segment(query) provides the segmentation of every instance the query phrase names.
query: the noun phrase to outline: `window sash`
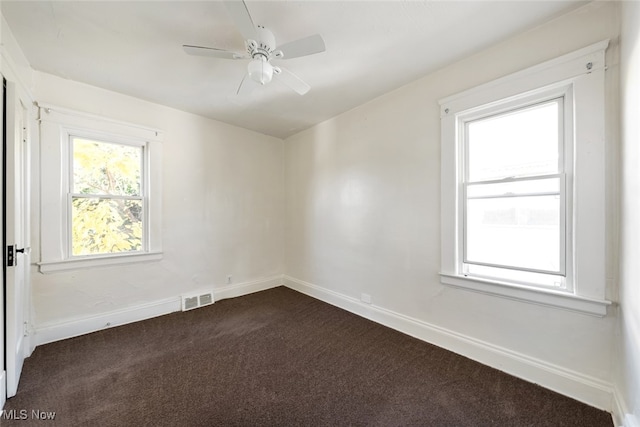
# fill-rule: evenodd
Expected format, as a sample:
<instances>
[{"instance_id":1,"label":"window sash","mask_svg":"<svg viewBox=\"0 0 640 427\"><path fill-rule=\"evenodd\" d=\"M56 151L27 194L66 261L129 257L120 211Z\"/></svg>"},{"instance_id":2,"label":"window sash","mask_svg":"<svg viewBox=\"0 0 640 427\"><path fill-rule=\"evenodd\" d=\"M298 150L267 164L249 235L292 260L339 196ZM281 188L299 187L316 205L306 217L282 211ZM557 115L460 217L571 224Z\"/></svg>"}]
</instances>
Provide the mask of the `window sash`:
<instances>
[{"instance_id":1,"label":"window sash","mask_svg":"<svg viewBox=\"0 0 640 427\"><path fill-rule=\"evenodd\" d=\"M471 277L480 278L501 283L521 285L531 287L544 288L556 290L566 291L567 285L567 276L533 271L527 271L509 268L505 268L497 266L463 263L462 274L466 277Z\"/></svg>"},{"instance_id":2,"label":"window sash","mask_svg":"<svg viewBox=\"0 0 640 427\"><path fill-rule=\"evenodd\" d=\"M462 174L460 195L461 199L461 238L459 271L465 275L473 275L471 266L478 266L487 271L480 275L493 279L544 287L548 287L550 282L554 282L553 286L565 288L567 284L567 258L569 223L567 208L567 179L565 171L565 116L567 112L565 106L565 95L547 97L540 97L523 104L512 104L490 108L479 108L478 113L467 117L460 122L459 142L461 146L462 158ZM548 270L501 263L492 263L470 260L468 255L469 239L469 204L470 200L520 198L537 196L557 196L559 200L559 218L558 245L559 249L558 270ZM509 176L493 179L470 181L470 172L469 124L479 120L515 113L546 104L555 101L558 105L558 139L557 156L558 160L557 173L528 176ZM522 184L530 188L526 191L505 192L487 191L483 195L474 194L478 189L499 188L501 184ZM557 190L553 189L536 190L534 184L558 180ZM523 280L509 278L514 275L508 271L518 271L534 280ZM545 278L536 281L536 274ZM548 281L547 277L558 277L557 281L552 279Z\"/></svg>"},{"instance_id":3,"label":"window sash","mask_svg":"<svg viewBox=\"0 0 640 427\"><path fill-rule=\"evenodd\" d=\"M468 210L468 204L469 200L487 199L485 197L466 199L463 208L463 237L462 264L471 264L489 267L502 268L535 273L550 274L562 276L566 276L566 218L566 197L564 197L564 190L556 193L551 194L559 197L559 225L558 236L559 258L558 260L559 270L552 270L531 268L503 263L491 263L474 260L470 260L468 254L469 243ZM528 195L523 196L506 196L501 198L532 197ZM542 196L542 194L538 194L533 196ZM496 199L502 197L492 197Z\"/></svg>"},{"instance_id":4,"label":"window sash","mask_svg":"<svg viewBox=\"0 0 640 427\"><path fill-rule=\"evenodd\" d=\"M76 139L81 140L86 140L109 145L128 147L132 147L140 149L140 172L138 193L142 197L146 194L145 183L145 179L147 166L146 143L123 140L116 138L112 138L98 137L87 134L74 133L69 135L69 148L68 152L69 156L69 182L69 193L78 194L85 194L99 196L109 196L109 193L75 193L74 158L74 142ZM121 196L125 196L123 193Z\"/></svg>"},{"instance_id":5,"label":"window sash","mask_svg":"<svg viewBox=\"0 0 640 427\"><path fill-rule=\"evenodd\" d=\"M85 193L69 193L69 197L74 199L79 198L86 198L107 199L130 200L137 200L144 201L144 197L142 195L138 196L134 196L116 195L107 194L91 193L93 194Z\"/></svg>"},{"instance_id":6,"label":"window sash","mask_svg":"<svg viewBox=\"0 0 640 427\"><path fill-rule=\"evenodd\" d=\"M74 195L69 194L67 206L68 218L67 236L68 244L68 259L82 259L91 258L114 257L131 254L135 254L148 252L147 223L144 221L147 216L147 206L143 197L119 196L104 197L100 196ZM73 243L73 211L74 213L73 201L79 199L94 199L99 201L108 200L139 201L141 206L140 220L142 228L141 245L139 249L126 250L111 252L100 252L89 254L74 254Z\"/></svg>"},{"instance_id":7,"label":"window sash","mask_svg":"<svg viewBox=\"0 0 640 427\"><path fill-rule=\"evenodd\" d=\"M565 174L550 174L531 177L525 177L519 178L511 177L502 179L494 180L471 182L463 182L463 186L465 199L501 198L543 195L558 195L562 190ZM539 190L531 189L527 189L527 191L488 191L484 194L477 195L469 194L474 192L468 189L497 188L501 185L505 188L509 184L526 184L521 186L523 187L527 184L533 184L544 181L551 183L549 187L542 185L543 189ZM553 188L553 181L558 181L555 191Z\"/></svg>"},{"instance_id":8,"label":"window sash","mask_svg":"<svg viewBox=\"0 0 640 427\"><path fill-rule=\"evenodd\" d=\"M148 186L147 173L149 160L148 155L147 144L143 142L127 141L119 140L117 141L104 138L97 138L91 135L69 134L68 137L68 166L67 213L66 227L67 243L67 251L66 258L70 260L77 259L115 257L133 254L144 253L149 251L149 215L147 203L148 196ZM138 250L115 252L104 252L92 254L74 255L73 250L73 200L78 198L94 199L117 200L129 200L140 201L141 207L141 217L142 229L141 248ZM140 194L135 196L112 194L88 193L75 193L74 162L74 138L83 139L87 139L102 143L116 145L137 147L141 149L140 181L139 186Z\"/></svg>"},{"instance_id":9,"label":"window sash","mask_svg":"<svg viewBox=\"0 0 640 427\"><path fill-rule=\"evenodd\" d=\"M462 149L464 154L463 163L463 181L467 183L500 181L515 178L537 177L557 173L561 173L565 172L565 148L564 144L565 132L565 112L566 94L560 94L554 93L548 96L542 96L528 100L528 102L515 103L505 102L504 105L488 106L484 108L480 107L476 113L464 118L462 121L461 131ZM557 150L557 164L555 170L542 173L535 173L528 175L507 175L497 178L482 180L472 180L470 165L471 161L470 156L471 151L469 125L483 121L516 114L552 103L557 104L557 139L558 143Z\"/></svg>"}]
</instances>

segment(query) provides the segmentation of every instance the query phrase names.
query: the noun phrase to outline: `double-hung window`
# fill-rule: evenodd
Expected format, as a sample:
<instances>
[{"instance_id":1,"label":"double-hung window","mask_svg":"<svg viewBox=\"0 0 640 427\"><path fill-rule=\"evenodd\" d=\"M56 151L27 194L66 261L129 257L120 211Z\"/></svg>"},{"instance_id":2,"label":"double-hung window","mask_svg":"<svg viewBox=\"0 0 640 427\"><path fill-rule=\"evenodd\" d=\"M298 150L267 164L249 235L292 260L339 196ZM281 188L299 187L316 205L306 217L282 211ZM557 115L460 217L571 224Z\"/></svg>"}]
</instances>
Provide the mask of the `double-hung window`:
<instances>
[{"instance_id":1,"label":"double-hung window","mask_svg":"<svg viewBox=\"0 0 640 427\"><path fill-rule=\"evenodd\" d=\"M594 315L606 315L606 290L605 133L604 85L606 41L450 97L441 100L442 150L441 191L441 280L443 284L516 300L557 307Z\"/></svg>"},{"instance_id":2,"label":"double-hung window","mask_svg":"<svg viewBox=\"0 0 640 427\"><path fill-rule=\"evenodd\" d=\"M495 107L484 109L461 120L461 149L463 157L463 176L462 183L463 212L462 273L466 275L544 287L565 289L567 285L566 245L570 219L567 215L566 204L567 199L564 149L566 144L563 124L565 116L571 117L570 108L565 111L567 93L559 97L536 96L534 102L529 101L523 105L501 105L497 113Z\"/></svg>"},{"instance_id":3,"label":"double-hung window","mask_svg":"<svg viewBox=\"0 0 640 427\"><path fill-rule=\"evenodd\" d=\"M144 175L145 144L124 144L111 141L103 141L75 136L70 136L69 140L71 156L69 200L70 253L71 257L145 251L146 243L146 189Z\"/></svg>"},{"instance_id":4,"label":"double-hung window","mask_svg":"<svg viewBox=\"0 0 640 427\"><path fill-rule=\"evenodd\" d=\"M162 259L161 199L162 134L158 130L55 106L40 105L41 214L39 267L42 273Z\"/></svg>"}]
</instances>

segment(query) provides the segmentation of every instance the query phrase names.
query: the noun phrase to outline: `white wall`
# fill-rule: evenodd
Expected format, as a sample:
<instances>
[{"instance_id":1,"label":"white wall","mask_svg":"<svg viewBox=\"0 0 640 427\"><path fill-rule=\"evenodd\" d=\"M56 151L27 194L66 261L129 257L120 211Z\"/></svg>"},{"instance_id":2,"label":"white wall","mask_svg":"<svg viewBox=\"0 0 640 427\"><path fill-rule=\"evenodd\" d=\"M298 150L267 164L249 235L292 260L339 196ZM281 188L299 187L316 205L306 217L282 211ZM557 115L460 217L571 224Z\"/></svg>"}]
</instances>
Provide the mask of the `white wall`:
<instances>
[{"instance_id":1,"label":"white wall","mask_svg":"<svg viewBox=\"0 0 640 427\"><path fill-rule=\"evenodd\" d=\"M611 37L608 86L610 99L609 198L615 204L618 150L616 139L618 3L594 3L453 65L304 132L283 141L154 104L30 70L17 70L36 100L164 130L163 199L164 260L155 263L42 275L33 270L35 328L41 330L96 317L107 319L110 314L207 287L225 290L225 276L232 273L235 283L266 284L285 271L289 285L380 320L467 355L609 410L613 406L603 400L611 384L614 364L619 407L633 423L640 415L640 308L639 303L640 205L638 201L640 158L638 121L640 88L639 4L623 3L622 89L624 101L621 238L621 337L614 355L615 309L602 319L444 287L438 279L440 240L440 142L438 99ZM609 278L615 283L615 221L618 213L612 208L609 213ZM38 186L34 185L34 260L38 260ZM608 283L607 297L617 300L617 289ZM359 303L362 293L371 295L373 305Z\"/></svg>"},{"instance_id":2,"label":"white wall","mask_svg":"<svg viewBox=\"0 0 640 427\"><path fill-rule=\"evenodd\" d=\"M626 414L625 424L627 427L640 426L640 120L640 2L622 2L621 66L622 126L621 174L620 268L620 331L617 349L619 358L616 362L616 387L620 402L620 414Z\"/></svg>"},{"instance_id":3,"label":"white wall","mask_svg":"<svg viewBox=\"0 0 640 427\"><path fill-rule=\"evenodd\" d=\"M591 4L430 75L286 140L286 284L388 324L397 325L408 332L605 409L610 409L614 311L600 318L485 295L443 286L439 283L440 244L440 140L439 99L608 38L612 39L608 60L607 84L613 95L608 102L616 102L617 66L618 4L605 2ZM608 212L609 249L615 247L612 226L617 210ZM618 122L613 108L608 118L609 136L614 134ZM615 164L617 145L611 137L609 167ZM616 275L611 252L607 263L610 283ZM358 303L363 293L371 296L372 306ZM608 282L607 297L615 298L615 288ZM616 180L612 178L608 185L611 190Z\"/></svg>"},{"instance_id":4,"label":"white wall","mask_svg":"<svg viewBox=\"0 0 640 427\"><path fill-rule=\"evenodd\" d=\"M159 129L164 132L162 176L163 184L163 261L156 262L45 274L33 272L33 297L36 333L76 320L99 317L108 320L110 313L167 299L176 299L179 295L203 289L225 289L227 275L232 275L232 285L265 281L264 286L274 286L273 278L283 274L283 141L187 113L39 72L34 72L33 95L38 102L47 103ZM33 232L33 260L38 260L38 229ZM48 178L35 176L34 182ZM42 218L42 225L47 227L47 218Z\"/></svg>"}]
</instances>

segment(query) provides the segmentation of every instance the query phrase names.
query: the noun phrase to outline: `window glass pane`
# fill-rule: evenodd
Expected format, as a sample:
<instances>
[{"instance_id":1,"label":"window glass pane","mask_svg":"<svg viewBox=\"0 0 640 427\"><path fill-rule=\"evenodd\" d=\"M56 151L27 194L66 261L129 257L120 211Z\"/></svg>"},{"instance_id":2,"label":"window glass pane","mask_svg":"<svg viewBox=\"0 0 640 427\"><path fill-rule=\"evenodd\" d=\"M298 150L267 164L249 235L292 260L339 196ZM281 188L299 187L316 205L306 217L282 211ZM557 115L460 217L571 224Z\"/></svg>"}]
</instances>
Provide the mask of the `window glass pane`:
<instances>
[{"instance_id":1,"label":"window glass pane","mask_svg":"<svg viewBox=\"0 0 640 427\"><path fill-rule=\"evenodd\" d=\"M478 197L505 196L518 195L528 195L546 193L555 193L559 194L560 190L560 178L555 177L546 179L529 179L521 181L498 183L469 185L467 188L467 197L471 198Z\"/></svg>"},{"instance_id":2,"label":"window glass pane","mask_svg":"<svg viewBox=\"0 0 640 427\"><path fill-rule=\"evenodd\" d=\"M142 148L138 147L97 141L79 138L73 138L73 193L82 194L138 196L141 194Z\"/></svg>"},{"instance_id":3,"label":"window glass pane","mask_svg":"<svg viewBox=\"0 0 640 427\"><path fill-rule=\"evenodd\" d=\"M487 264L552 272L561 272L560 253L560 198L556 196L536 196L532 197L521 197L472 199L467 201L466 234L466 262Z\"/></svg>"},{"instance_id":4,"label":"window glass pane","mask_svg":"<svg viewBox=\"0 0 640 427\"><path fill-rule=\"evenodd\" d=\"M469 182L513 177L558 173L559 155L559 99L551 102L545 103L503 114L492 116L467 123L468 177Z\"/></svg>"},{"instance_id":5,"label":"window glass pane","mask_svg":"<svg viewBox=\"0 0 640 427\"><path fill-rule=\"evenodd\" d=\"M142 251L142 200L127 200L75 197L72 201L72 252L73 256L117 253L121 252Z\"/></svg>"}]
</instances>

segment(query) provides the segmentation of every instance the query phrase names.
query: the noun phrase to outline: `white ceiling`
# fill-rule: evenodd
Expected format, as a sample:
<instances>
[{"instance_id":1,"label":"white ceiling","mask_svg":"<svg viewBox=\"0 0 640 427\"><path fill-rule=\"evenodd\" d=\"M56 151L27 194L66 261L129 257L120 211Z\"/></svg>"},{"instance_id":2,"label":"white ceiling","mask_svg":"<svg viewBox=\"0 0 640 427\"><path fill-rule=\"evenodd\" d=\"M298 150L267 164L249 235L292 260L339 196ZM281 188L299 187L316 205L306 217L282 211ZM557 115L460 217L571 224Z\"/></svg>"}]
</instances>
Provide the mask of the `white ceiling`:
<instances>
[{"instance_id":1,"label":"white ceiling","mask_svg":"<svg viewBox=\"0 0 640 427\"><path fill-rule=\"evenodd\" d=\"M276 80L254 92L250 101L240 105L230 99L245 74L247 62L191 56L182 51L182 44L199 45L244 52L243 40L221 1L19 1L1 0L2 13L32 67L37 70L162 104L281 138L286 137L357 106L453 62L583 4L576 0L497 1L246 1L255 23L269 28L275 35L278 45L317 33L325 39L326 52L301 58L273 61L298 75L311 86L311 91L302 97Z\"/></svg>"}]
</instances>

